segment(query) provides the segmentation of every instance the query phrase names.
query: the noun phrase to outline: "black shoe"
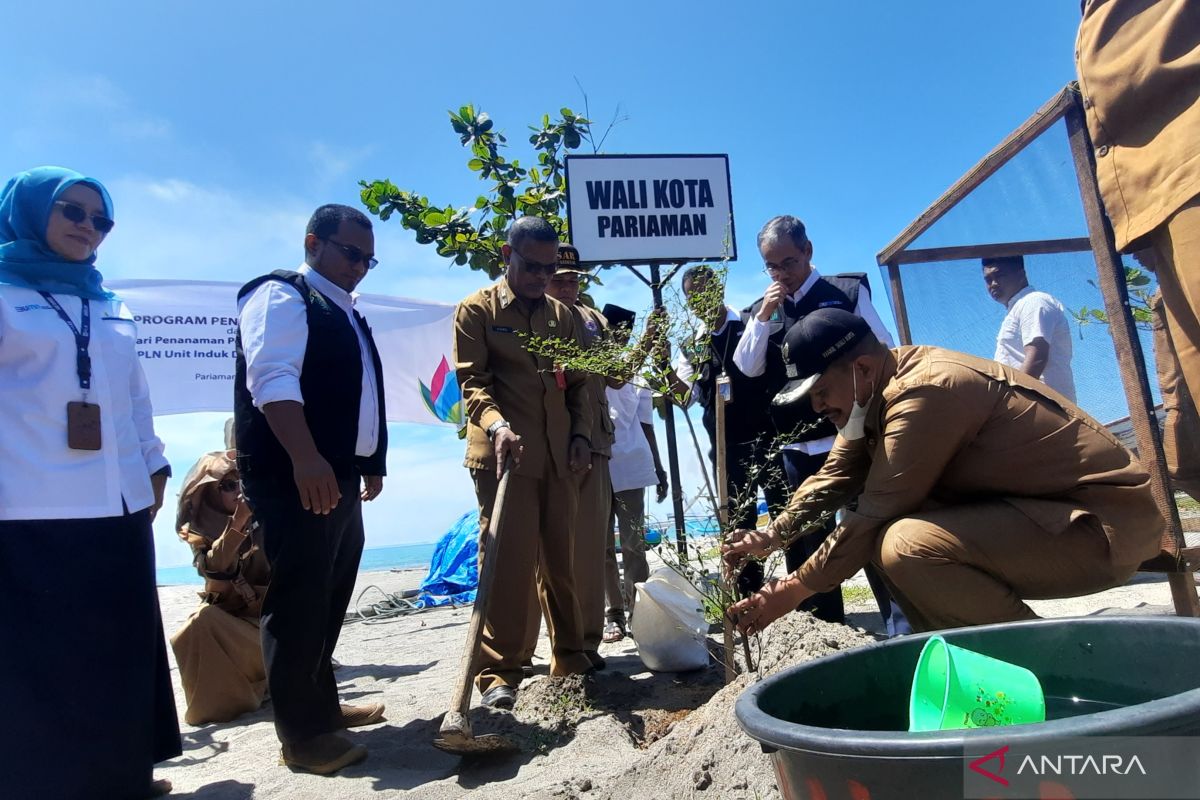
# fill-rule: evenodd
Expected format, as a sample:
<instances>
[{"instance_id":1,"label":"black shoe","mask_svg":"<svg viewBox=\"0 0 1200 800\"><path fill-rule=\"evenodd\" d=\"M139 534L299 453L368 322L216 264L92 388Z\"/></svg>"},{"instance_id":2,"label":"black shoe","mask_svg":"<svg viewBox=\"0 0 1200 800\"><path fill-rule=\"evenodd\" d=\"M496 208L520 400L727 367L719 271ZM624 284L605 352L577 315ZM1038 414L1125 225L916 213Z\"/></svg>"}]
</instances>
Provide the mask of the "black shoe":
<instances>
[{"instance_id":1,"label":"black shoe","mask_svg":"<svg viewBox=\"0 0 1200 800\"><path fill-rule=\"evenodd\" d=\"M599 655L598 651L584 651L585 656L588 658L592 665L593 670L604 670L606 667L606 663L603 657Z\"/></svg>"},{"instance_id":2,"label":"black shoe","mask_svg":"<svg viewBox=\"0 0 1200 800\"><path fill-rule=\"evenodd\" d=\"M482 705L500 710L510 710L515 706L516 691L512 688L503 684L497 684L482 694Z\"/></svg>"},{"instance_id":3,"label":"black shoe","mask_svg":"<svg viewBox=\"0 0 1200 800\"><path fill-rule=\"evenodd\" d=\"M534 669L532 660L522 662L522 667L523 677L527 679L534 677Z\"/></svg>"}]
</instances>

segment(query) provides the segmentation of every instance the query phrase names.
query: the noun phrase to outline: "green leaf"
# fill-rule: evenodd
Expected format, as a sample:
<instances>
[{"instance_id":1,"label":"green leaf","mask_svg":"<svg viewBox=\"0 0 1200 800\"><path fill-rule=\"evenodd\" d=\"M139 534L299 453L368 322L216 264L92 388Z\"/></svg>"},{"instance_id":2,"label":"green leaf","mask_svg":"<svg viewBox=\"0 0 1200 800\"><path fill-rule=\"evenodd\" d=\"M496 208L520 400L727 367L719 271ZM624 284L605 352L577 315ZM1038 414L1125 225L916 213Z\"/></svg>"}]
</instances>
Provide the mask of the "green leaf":
<instances>
[{"instance_id":1,"label":"green leaf","mask_svg":"<svg viewBox=\"0 0 1200 800\"><path fill-rule=\"evenodd\" d=\"M440 211L432 209L421 215L421 221L426 225L432 227L443 225L446 221L446 217L444 213Z\"/></svg>"},{"instance_id":2,"label":"green leaf","mask_svg":"<svg viewBox=\"0 0 1200 800\"><path fill-rule=\"evenodd\" d=\"M482 159L478 158L473 158L468 161L468 168L474 171L478 171L483 169L484 163Z\"/></svg>"}]
</instances>

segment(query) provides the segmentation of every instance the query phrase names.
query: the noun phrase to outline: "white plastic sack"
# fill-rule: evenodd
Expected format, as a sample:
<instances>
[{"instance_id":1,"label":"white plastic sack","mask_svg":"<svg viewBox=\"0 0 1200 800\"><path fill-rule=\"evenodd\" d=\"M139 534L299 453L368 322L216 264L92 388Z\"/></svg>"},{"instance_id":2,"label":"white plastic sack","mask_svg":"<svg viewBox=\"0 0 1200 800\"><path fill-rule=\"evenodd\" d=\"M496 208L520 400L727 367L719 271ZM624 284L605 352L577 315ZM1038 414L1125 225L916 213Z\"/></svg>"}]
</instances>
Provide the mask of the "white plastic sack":
<instances>
[{"instance_id":1,"label":"white plastic sack","mask_svg":"<svg viewBox=\"0 0 1200 800\"><path fill-rule=\"evenodd\" d=\"M637 644L639 654L646 667L653 671L674 672L694 670L707 666L709 655L705 644L708 625L704 617L702 596L680 575L668 567L658 567L645 583L636 583L637 599L635 605L632 635Z\"/></svg>"}]
</instances>

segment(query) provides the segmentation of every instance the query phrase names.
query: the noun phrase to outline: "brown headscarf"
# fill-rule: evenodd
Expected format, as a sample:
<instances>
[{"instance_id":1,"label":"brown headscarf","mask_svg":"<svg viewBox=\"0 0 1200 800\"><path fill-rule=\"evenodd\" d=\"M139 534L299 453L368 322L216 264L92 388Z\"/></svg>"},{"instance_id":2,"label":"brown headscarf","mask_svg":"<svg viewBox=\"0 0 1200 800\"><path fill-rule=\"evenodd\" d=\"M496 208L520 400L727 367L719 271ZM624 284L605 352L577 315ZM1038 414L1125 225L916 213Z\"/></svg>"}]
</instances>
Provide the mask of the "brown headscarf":
<instances>
[{"instance_id":1,"label":"brown headscarf","mask_svg":"<svg viewBox=\"0 0 1200 800\"><path fill-rule=\"evenodd\" d=\"M184 529L212 540L220 536L228 524L230 515L223 509L214 505L216 485L227 477L238 478L236 463L228 457L227 451L213 451L201 457L185 476L180 492L176 520L176 528L181 538L187 539Z\"/></svg>"}]
</instances>

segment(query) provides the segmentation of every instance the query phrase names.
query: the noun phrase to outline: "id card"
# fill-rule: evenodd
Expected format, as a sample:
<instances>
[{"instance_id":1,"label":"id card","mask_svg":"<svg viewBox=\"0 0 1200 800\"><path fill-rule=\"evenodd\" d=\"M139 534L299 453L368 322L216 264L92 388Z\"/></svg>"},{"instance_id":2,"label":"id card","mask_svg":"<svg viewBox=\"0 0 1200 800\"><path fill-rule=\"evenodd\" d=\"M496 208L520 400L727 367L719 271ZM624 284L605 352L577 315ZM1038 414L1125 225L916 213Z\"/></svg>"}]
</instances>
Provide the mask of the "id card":
<instances>
[{"instance_id":1,"label":"id card","mask_svg":"<svg viewBox=\"0 0 1200 800\"><path fill-rule=\"evenodd\" d=\"M101 420L100 409L98 405L79 401L73 401L67 403L67 426L68 448L76 450L97 451L101 449Z\"/></svg>"}]
</instances>

